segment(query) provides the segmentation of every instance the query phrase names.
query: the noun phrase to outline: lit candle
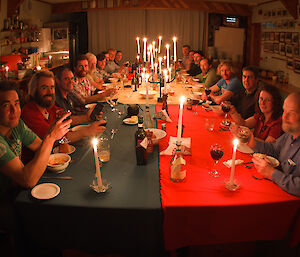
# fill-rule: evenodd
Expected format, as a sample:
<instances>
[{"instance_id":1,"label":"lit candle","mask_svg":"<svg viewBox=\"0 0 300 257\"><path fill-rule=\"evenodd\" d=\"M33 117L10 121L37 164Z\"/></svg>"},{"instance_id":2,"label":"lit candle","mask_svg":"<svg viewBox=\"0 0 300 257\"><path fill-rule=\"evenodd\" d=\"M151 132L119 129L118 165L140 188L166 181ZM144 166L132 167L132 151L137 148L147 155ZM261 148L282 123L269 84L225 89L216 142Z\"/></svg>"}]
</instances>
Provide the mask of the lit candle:
<instances>
[{"instance_id":1,"label":"lit candle","mask_svg":"<svg viewBox=\"0 0 300 257\"><path fill-rule=\"evenodd\" d=\"M155 72L156 75L157 73L157 69L158 65L156 61L155 63L154 66L155 70L154 68Z\"/></svg>"},{"instance_id":2,"label":"lit candle","mask_svg":"<svg viewBox=\"0 0 300 257\"><path fill-rule=\"evenodd\" d=\"M164 74L165 82L169 81L168 80L168 70L166 69L164 69L163 74Z\"/></svg>"},{"instance_id":3,"label":"lit candle","mask_svg":"<svg viewBox=\"0 0 300 257\"><path fill-rule=\"evenodd\" d=\"M150 75L149 75L147 72L145 76L146 90L146 106L149 106L149 102L148 89L148 80Z\"/></svg>"},{"instance_id":4,"label":"lit candle","mask_svg":"<svg viewBox=\"0 0 300 257\"><path fill-rule=\"evenodd\" d=\"M169 44L167 44L166 47L167 56L166 57L167 65L167 69L169 69Z\"/></svg>"},{"instance_id":5,"label":"lit candle","mask_svg":"<svg viewBox=\"0 0 300 257\"><path fill-rule=\"evenodd\" d=\"M147 55L146 57L147 53L147 39L145 38L143 39L144 43L144 62L146 62L146 61Z\"/></svg>"},{"instance_id":6,"label":"lit candle","mask_svg":"<svg viewBox=\"0 0 300 257\"><path fill-rule=\"evenodd\" d=\"M159 62L159 71L160 75L162 72L162 64L161 66L162 62L162 57L160 57L158 58Z\"/></svg>"},{"instance_id":7,"label":"lit candle","mask_svg":"<svg viewBox=\"0 0 300 257\"><path fill-rule=\"evenodd\" d=\"M171 81L171 74L172 68L170 66L168 70L169 76L169 81Z\"/></svg>"},{"instance_id":8,"label":"lit candle","mask_svg":"<svg viewBox=\"0 0 300 257\"><path fill-rule=\"evenodd\" d=\"M137 56L137 61L139 64L139 58L140 58L138 54Z\"/></svg>"},{"instance_id":9,"label":"lit candle","mask_svg":"<svg viewBox=\"0 0 300 257\"><path fill-rule=\"evenodd\" d=\"M7 66L5 66L5 76L8 80L8 73L9 67Z\"/></svg>"},{"instance_id":10,"label":"lit candle","mask_svg":"<svg viewBox=\"0 0 300 257\"><path fill-rule=\"evenodd\" d=\"M146 60L150 62L150 52L149 47L147 53L148 59Z\"/></svg>"},{"instance_id":11,"label":"lit candle","mask_svg":"<svg viewBox=\"0 0 300 257\"><path fill-rule=\"evenodd\" d=\"M161 53L161 46L162 38L163 37L159 36L159 40L158 53Z\"/></svg>"},{"instance_id":12,"label":"lit candle","mask_svg":"<svg viewBox=\"0 0 300 257\"><path fill-rule=\"evenodd\" d=\"M174 61L175 63L177 58L176 53L176 42L177 38L175 37L173 37L174 47Z\"/></svg>"},{"instance_id":13,"label":"lit candle","mask_svg":"<svg viewBox=\"0 0 300 257\"><path fill-rule=\"evenodd\" d=\"M41 70L41 67L40 66L36 66L36 70L39 71Z\"/></svg>"},{"instance_id":14,"label":"lit candle","mask_svg":"<svg viewBox=\"0 0 300 257\"><path fill-rule=\"evenodd\" d=\"M49 55L49 61L51 64L52 57L53 56Z\"/></svg>"},{"instance_id":15,"label":"lit candle","mask_svg":"<svg viewBox=\"0 0 300 257\"><path fill-rule=\"evenodd\" d=\"M139 37L136 38L137 44L138 54L140 54L140 41Z\"/></svg>"},{"instance_id":16,"label":"lit candle","mask_svg":"<svg viewBox=\"0 0 300 257\"><path fill-rule=\"evenodd\" d=\"M154 70L153 56L153 46L151 43L150 47L150 51L151 61L151 69Z\"/></svg>"},{"instance_id":17,"label":"lit candle","mask_svg":"<svg viewBox=\"0 0 300 257\"><path fill-rule=\"evenodd\" d=\"M181 96L180 99L180 105L179 118L178 123L177 138L177 142L180 142L181 141L182 125L183 108L183 104L185 100L185 96Z\"/></svg>"},{"instance_id":18,"label":"lit candle","mask_svg":"<svg viewBox=\"0 0 300 257\"><path fill-rule=\"evenodd\" d=\"M238 139L234 139L233 142L234 147L233 149L232 162L231 169L230 180L230 184L233 184L234 182L235 165L236 153L236 152L239 141Z\"/></svg>"},{"instance_id":19,"label":"lit candle","mask_svg":"<svg viewBox=\"0 0 300 257\"><path fill-rule=\"evenodd\" d=\"M152 41L152 50L154 58L155 58L155 41Z\"/></svg>"},{"instance_id":20,"label":"lit candle","mask_svg":"<svg viewBox=\"0 0 300 257\"><path fill-rule=\"evenodd\" d=\"M92 141L93 146L94 150L94 155L96 170L96 176L97 182L99 189L102 188L102 181L101 177L100 168L98 157L97 149L98 141L95 137Z\"/></svg>"}]
</instances>

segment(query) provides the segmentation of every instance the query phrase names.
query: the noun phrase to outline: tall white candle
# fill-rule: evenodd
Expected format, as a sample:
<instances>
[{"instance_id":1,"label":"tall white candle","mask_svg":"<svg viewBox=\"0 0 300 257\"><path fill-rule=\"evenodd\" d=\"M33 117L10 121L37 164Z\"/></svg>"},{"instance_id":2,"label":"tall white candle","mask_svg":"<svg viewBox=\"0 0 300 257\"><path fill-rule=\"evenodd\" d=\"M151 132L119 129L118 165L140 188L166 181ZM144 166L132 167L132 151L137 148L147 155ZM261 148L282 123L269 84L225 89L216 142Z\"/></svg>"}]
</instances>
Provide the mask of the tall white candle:
<instances>
[{"instance_id":1,"label":"tall white candle","mask_svg":"<svg viewBox=\"0 0 300 257\"><path fill-rule=\"evenodd\" d=\"M185 100L185 98L186 97L182 96L180 98L180 107L179 116L178 123L177 136L177 140L178 142L181 141L182 126L183 112L183 104Z\"/></svg>"},{"instance_id":2,"label":"tall white candle","mask_svg":"<svg viewBox=\"0 0 300 257\"><path fill-rule=\"evenodd\" d=\"M158 65L156 61L154 65L154 70L155 72L153 73L157 74L157 69Z\"/></svg>"},{"instance_id":3,"label":"tall white candle","mask_svg":"<svg viewBox=\"0 0 300 257\"><path fill-rule=\"evenodd\" d=\"M230 180L230 184L233 184L234 182L235 165L236 153L236 152L239 141L238 139L234 139L233 141L234 149L233 147L232 163L231 167Z\"/></svg>"},{"instance_id":4,"label":"tall white candle","mask_svg":"<svg viewBox=\"0 0 300 257\"><path fill-rule=\"evenodd\" d=\"M102 187L102 181L101 177L100 168L98 157L97 149L98 141L95 137L92 142L94 150L94 155L96 170L96 176L97 182L99 189Z\"/></svg>"},{"instance_id":5,"label":"tall white candle","mask_svg":"<svg viewBox=\"0 0 300 257\"><path fill-rule=\"evenodd\" d=\"M150 75L149 75L147 72L145 76L146 90L146 106L149 106L149 102L148 87L148 80Z\"/></svg>"},{"instance_id":6,"label":"tall white candle","mask_svg":"<svg viewBox=\"0 0 300 257\"><path fill-rule=\"evenodd\" d=\"M137 56L137 61L139 64L139 60L140 56L138 54Z\"/></svg>"},{"instance_id":7,"label":"tall white candle","mask_svg":"<svg viewBox=\"0 0 300 257\"><path fill-rule=\"evenodd\" d=\"M175 37L173 37L174 47L174 62L176 62L177 58L176 46L176 42L177 38Z\"/></svg>"},{"instance_id":8,"label":"tall white candle","mask_svg":"<svg viewBox=\"0 0 300 257\"><path fill-rule=\"evenodd\" d=\"M161 46L162 38L163 37L159 36L159 42L158 49L158 53L161 53Z\"/></svg>"},{"instance_id":9,"label":"tall white candle","mask_svg":"<svg viewBox=\"0 0 300 257\"><path fill-rule=\"evenodd\" d=\"M169 81L171 81L172 76L171 78L172 71L172 68L170 67L169 66L168 73L169 77Z\"/></svg>"},{"instance_id":10,"label":"tall white candle","mask_svg":"<svg viewBox=\"0 0 300 257\"><path fill-rule=\"evenodd\" d=\"M150 45L150 49L151 63L151 69L154 70L153 54L153 45Z\"/></svg>"},{"instance_id":11,"label":"tall white candle","mask_svg":"<svg viewBox=\"0 0 300 257\"><path fill-rule=\"evenodd\" d=\"M167 65L167 69L169 69L169 44L167 44L166 47L166 53L167 53L166 57Z\"/></svg>"},{"instance_id":12,"label":"tall white candle","mask_svg":"<svg viewBox=\"0 0 300 257\"><path fill-rule=\"evenodd\" d=\"M8 80L8 73L9 67L7 66L5 66L5 76Z\"/></svg>"},{"instance_id":13,"label":"tall white candle","mask_svg":"<svg viewBox=\"0 0 300 257\"><path fill-rule=\"evenodd\" d=\"M145 38L143 39L144 43L144 62L148 61L146 60L147 56L147 39Z\"/></svg>"},{"instance_id":14,"label":"tall white candle","mask_svg":"<svg viewBox=\"0 0 300 257\"><path fill-rule=\"evenodd\" d=\"M162 72L162 64L161 66L162 62L162 57L160 57L158 58L159 62L159 71L160 75Z\"/></svg>"},{"instance_id":15,"label":"tall white candle","mask_svg":"<svg viewBox=\"0 0 300 257\"><path fill-rule=\"evenodd\" d=\"M140 55L140 38L138 37L136 38L137 44L138 55L139 53Z\"/></svg>"},{"instance_id":16,"label":"tall white candle","mask_svg":"<svg viewBox=\"0 0 300 257\"><path fill-rule=\"evenodd\" d=\"M150 62L150 51L148 47L147 56L148 56L147 61Z\"/></svg>"}]
</instances>

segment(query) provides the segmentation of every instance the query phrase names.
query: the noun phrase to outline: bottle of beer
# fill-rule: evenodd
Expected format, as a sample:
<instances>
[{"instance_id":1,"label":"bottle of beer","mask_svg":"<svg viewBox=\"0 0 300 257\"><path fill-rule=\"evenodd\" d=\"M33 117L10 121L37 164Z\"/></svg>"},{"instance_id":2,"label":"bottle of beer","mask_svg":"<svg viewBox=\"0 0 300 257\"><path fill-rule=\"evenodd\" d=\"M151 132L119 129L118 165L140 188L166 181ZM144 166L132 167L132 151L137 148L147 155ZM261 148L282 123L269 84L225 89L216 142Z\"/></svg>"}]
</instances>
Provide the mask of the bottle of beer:
<instances>
[{"instance_id":1,"label":"bottle of beer","mask_svg":"<svg viewBox=\"0 0 300 257\"><path fill-rule=\"evenodd\" d=\"M138 122L138 129L135 134L136 155L137 165L146 165L147 163L147 148L148 144L147 139L147 134L144 129L143 126L143 117L139 117Z\"/></svg>"}]
</instances>

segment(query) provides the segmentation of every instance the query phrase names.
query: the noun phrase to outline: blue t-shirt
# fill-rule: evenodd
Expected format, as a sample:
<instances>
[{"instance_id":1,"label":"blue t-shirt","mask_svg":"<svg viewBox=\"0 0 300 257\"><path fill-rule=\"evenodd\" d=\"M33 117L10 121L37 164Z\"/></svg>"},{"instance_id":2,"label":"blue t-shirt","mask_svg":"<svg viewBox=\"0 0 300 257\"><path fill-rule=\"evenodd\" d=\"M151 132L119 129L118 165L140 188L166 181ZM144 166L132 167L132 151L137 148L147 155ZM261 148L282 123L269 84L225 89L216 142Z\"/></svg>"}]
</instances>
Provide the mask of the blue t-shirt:
<instances>
[{"instance_id":1,"label":"blue t-shirt","mask_svg":"<svg viewBox=\"0 0 300 257\"><path fill-rule=\"evenodd\" d=\"M243 89L243 87L240 81L237 77L233 77L229 82L228 85L224 79L220 79L217 84L218 88L219 87L223 94L225 90L232 91L230 92L237 93Z\"/></svg>"}]
</instances>

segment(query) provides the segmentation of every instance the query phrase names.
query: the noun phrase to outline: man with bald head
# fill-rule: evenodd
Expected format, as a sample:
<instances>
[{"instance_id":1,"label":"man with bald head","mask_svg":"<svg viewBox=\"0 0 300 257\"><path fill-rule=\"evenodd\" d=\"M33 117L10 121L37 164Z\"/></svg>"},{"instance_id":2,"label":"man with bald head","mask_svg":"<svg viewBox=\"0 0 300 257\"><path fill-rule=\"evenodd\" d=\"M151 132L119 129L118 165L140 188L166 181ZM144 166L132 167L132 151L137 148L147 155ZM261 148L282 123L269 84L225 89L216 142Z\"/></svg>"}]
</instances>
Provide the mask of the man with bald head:
<instances>
[{"instance_id":1,"label":"man with bald head","mask_svg":"<svg viewBox=\"0 0 300 257\"><path fill-rule=\"evenodd\" d=\"M267 143L256 141L252 135L248 144L251 147L257 152L272 156L279 160L281 166L275 168L268 164L266 160L262 158L254 157L253 160L255 166L258 172L264 177L271 180L285 191L296 196L300 196L300 92L290 94L285 100L283 107L284 112L282 116L282 128L285 133L273 143Z\"/></svg>"}]
</instances>

